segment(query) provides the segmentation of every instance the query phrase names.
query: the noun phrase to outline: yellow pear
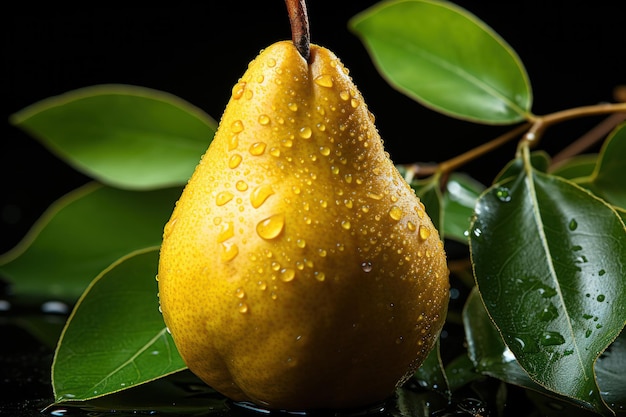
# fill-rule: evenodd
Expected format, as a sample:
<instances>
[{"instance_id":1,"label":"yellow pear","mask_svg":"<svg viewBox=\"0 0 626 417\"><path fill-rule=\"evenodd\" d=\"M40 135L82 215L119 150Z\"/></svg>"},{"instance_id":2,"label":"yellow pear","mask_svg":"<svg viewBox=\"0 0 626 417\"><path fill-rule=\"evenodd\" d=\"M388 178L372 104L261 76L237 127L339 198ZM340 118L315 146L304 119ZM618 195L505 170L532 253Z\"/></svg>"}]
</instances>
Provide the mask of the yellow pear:
<instances>
[{"instance_id":1,"label":"yellow pear","mask_svg":"<svg viewBox=\"0 0 626 417\"><path fill-rule=\"evenodd\" d=\"M249 402L268 409L302 410L361 407L385 401L420 365L434 345L444 322L449 292L448 272L443 244L422 203L396 169L385 150L372 116L342 62L329 50L311 43L309 61L305 60L290 41L279 41L260 52L234 87L214 139L183 192L164 231L158 274L159 295L163 316L178 349L190 370L206 383L234 401Z\"/></svg>"}]
</instances>

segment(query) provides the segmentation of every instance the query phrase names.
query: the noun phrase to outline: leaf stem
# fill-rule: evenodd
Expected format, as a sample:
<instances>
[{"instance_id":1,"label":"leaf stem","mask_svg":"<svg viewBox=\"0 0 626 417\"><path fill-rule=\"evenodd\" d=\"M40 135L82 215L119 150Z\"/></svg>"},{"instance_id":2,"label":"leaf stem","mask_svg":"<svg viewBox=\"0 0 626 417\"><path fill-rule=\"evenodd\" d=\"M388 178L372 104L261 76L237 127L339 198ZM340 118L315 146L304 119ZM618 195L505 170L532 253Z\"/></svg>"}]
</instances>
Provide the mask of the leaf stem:
<instances>
[{"instance_id":1,"label":"leaf stem","mask_svg":"<svg viewBox=\"0 0 626 417\"><path fill-rule=\"evenodd\" d=\"M534 144L538 141L548 127L555 124L573 119L578 117L600 115L602 114L626 112L626 103L609 103L604 104L585 106L573 108L553 113L543 116L536 116L533 121L532 126L524 136L523 140L530 142Z\"/></svg>"},{"instance_id":2,"label":"leaf stem","mask_svg":"<svg viewBox=\"0 0 626 417\"><path fill-rule=\"evenodd\" d=\"M308 62L310 57L310 36L308 15L305 0L285 0L290 21L292 36L292 41L302 57Z\"/></svg>"},{"instance_id":3,"label":"leaf stem","mask_svg":"<svg viewBox=\"0 0 626 417\"><path fill-rule=\"evenodd\" d=\"M412 177L423 177L437 173L450 173L465 164L484 155L526 132L522 137L522 141L530 145L535 145L548 127L552 125L579 117L615 113L614 117L608 123L615 125L626 117L621 113L626 113L626 103L610 103L573 108L541 116L533 116L526 122L488 142L450 159L438 164L422 164L418 163L410 164L404 166Z\"/></svg>"}]
</instances>

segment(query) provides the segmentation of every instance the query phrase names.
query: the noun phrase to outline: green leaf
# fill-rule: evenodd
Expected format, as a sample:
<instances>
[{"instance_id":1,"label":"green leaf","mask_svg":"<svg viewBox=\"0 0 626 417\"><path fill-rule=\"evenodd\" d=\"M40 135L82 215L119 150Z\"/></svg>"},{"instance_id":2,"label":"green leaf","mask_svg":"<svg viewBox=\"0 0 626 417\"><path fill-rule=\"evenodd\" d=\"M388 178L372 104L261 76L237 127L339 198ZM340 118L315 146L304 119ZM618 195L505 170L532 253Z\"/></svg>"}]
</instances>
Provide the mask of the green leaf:
<instances>
[{"instance_id":1,"label":"green leaf","mask_svg":"<svg viewBox=\"0 0 626 417\"><path fill-rule=\"evenodd\" d=\"M88 285L100 272L114 261L132 251L161 243L163 229L181 192L181 187L150 191L126 191L91 183L68 194L55 202L44 214L17 247L0 257L0 273L12 283L14 296L25 302L39 302L47 300L57 300L74 303Z\"/></svg>"},{"instance_id":2,"label":"green leaf","mask_svg":"<svg viewBox=\"0 0 626 417\"><path fill-rule=\"evenodd\" d=\"M552 175L556 175L573 181L577 179L583 178L591 176L595 169L598 159L598 154L582 154L573 157L554 167L549 171Z\"/></svg>"},{"instance_id":3,"label":"green leaf","mask_svg":"<svg viewBox=\"0 0 626 417\"><path fill-rule=\"evenodd\" d=\"M463 312L463 321L465 329L469 356L477 371L481 374L490 376L510 384L519 386L541 394L545 403L547 399L558 399L578 406L585 405L568 397L557 395L533 381L518 363L513 352L506 345L488 314L481 300L480 295L476 286L468 297ZM597 361L596 368L598 384L602 389L602 396L611 409L616 410L623 409L624 391L626 386L624 374L614 371L624 368L624 363L626 356L626 339L622 334ZM564 404L558 404L553 407L564 408ZM447 374L451 375L450 371L446 368ZM453 378L448 377L452 384Z\"/></svg>"},{"instance_id":4,"label":"green leaf","mask_svg":"<svg viewBox=\"0 0 626 417\"><path fill-rule=\"evenodd\" d=\"M577 400L599 411L607 409L595 381L594 366L596 359L617 336L626 322L626 282L623 278L626 270L626 230L619 216L609 205L578 186L561 178L544 174L531 168L526 148L524 170L518 176L489 188L478 201L475 220L470 231L470 248L476 281L486 308L506 343L524 369L534 381L552 391Z\"/></svg>"},{"instance_id":5,"label":"green leaf","mask_svg":"<svg viewBox=\"0 0 626 417\"><path fill-rule=\"evenodd\" d=\"M482 21L466 10L447 1L425 0L393 0L379 3L352 18L348 26L362 40L382 76L395 88L404 94L437 111L462 119L491 124L510 124L529 118L532 101L532 92L526 72L517 54L503 39Z\"/></svg>"},{"instance_id":6,"label":"green leaf","mask_svg":"<svg viewBox=\"0 0 626 417\"><path fill-rule=\"evenodd\" d=\"M439 393L450 400L451 398L451 394L446 377L440 353L440 340L438 339L434 348L430 352L425 360L415 373L414 376L420 386Z\"/></svg>"},{"instance_id":7,"label":"green leaf","mask_svg":"<svg viewBox=\"0 0 626 417\"><path fill-rule=\"evenodd\" d=\"M99 85L76 90L40 101L12 115L11 122L36 138L67 163L81 172L110 186L129 189L152 189L185 184L211 141L216 128L216 122L199 109L179 98L160 91L129 85Z\"/></svg>"},{"instance_id":8,"label":"green leaf","mask_svg":"<svg viewBox=\"0 0 626 417\"><path fill-rule=\"evenodd\" d=\"M620 370L626 370L626 332L622 331L619 337L605 350L596 363L596 373L598 384L602 390L603 397L609 406L614 410L626 410L626 374Z\"/></svg>"},{"instance_id":9,"label":"green leaf","mask_svg":"<svg viewBox=\"0 0 626 417\"><path fill-rule=\"evenodd\" d=\"M588 189L606 201L620 208L626 209L626 183L624 177L624 161L626 161L626 121L615 129L603 144L597 164L593 173L587 181L580 181L578 184Z\"/></svg>"},{"instance_id":10,"label":"green leaf","mask_svg":"<svg viewBox=\"0 0 626 417\"><path fill-rule=\"evenodd\" d=\"M450 390L453 392L462 387L470 383L482 379L482 375L477 372L473 363L468 355L464 353L451 360L445 367L445 372L449 385Z\"/></svg>"},{"instance_id":11,"label":"green leaf","mask_svg":"<svg viewBox=\"0 0 626 417\"><path fill-rule=\"evenodd\" d=\"M47 416L58 416L74 415L73 410L78 411L76 415L91 416L155 416L224 417L231 413L227 398L212 389L189 371L185 370L136 386L132 388L89 400L79 401L64 401L45 410Z\"/></svg>"},{"instance_id":12,"label":"green leaf","mask_svg":"<svg viewBox=\"0 0 626 417\"><path fill-rule=\"evenodd\" d=\"M456 173L452 173L446 184L446 191L443 197L443 202L444 220L443 225L444 235L448 238L467 244L468 242L468 231L476 202L479 196L485 189L484 185L465 174Z\"/></svg>"},{"instance_id":13,"label":"green leaf","mask_svg":"<svg viewBox=\"0 0 626 417\"><path fill-rule=\"evenodd\" d=\"M158 260L158 246L133 253L113 264L97 277L77 303L65 327L55 354L52 370L52 382L56 401L84 400L109 394L159 378L186 368L166 328L159 310L156 277Z\"/></svg>"},{"instance_id":14,"label":"green leaf","mask_svg":"<svg viewBox=\"0 0 626 417\"><path fill-rule=\"evenodd\" d=\"M506 180L517 177L525 168L523 158L515 158L507 163L503 169L498 174L494 180L493 183L503 182ZM533 168L544 173L548 171L550 163L550 156L544 151L538 151L530 153L530 163Z\"/></svg>"}]
</instances>

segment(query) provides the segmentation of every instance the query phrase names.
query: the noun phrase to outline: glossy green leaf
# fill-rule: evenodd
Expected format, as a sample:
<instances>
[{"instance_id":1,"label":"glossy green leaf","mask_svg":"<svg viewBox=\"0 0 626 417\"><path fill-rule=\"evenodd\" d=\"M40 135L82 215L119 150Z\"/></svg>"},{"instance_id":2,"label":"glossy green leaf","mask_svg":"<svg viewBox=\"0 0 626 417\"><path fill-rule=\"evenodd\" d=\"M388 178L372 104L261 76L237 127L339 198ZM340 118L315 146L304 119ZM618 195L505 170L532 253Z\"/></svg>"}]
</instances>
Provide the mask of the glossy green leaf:
<instances>
[{"instance_id":1,"label":"glossy green leaf","mask_svg":"<svg viewBox=\"0 0 626 417\"><path fill-rule=\"evenodd\" d=\"M201 417L225 417L229 415L230 405L225 397L212 389L189 371L185 370L121 391L104 396L82 401L67 401L49 406L45 411L47 416L70 416L77 415L81 416L118 417L140 416Z\"/></svg>"},{"instance_id":2,"label":"glossy green leaf","mask_svg":"<svg viewBox=\"0 0 626 417\"><path fill-rule=\"evenodd\" d=\"M115 189L93 183L76 190L61 198L48 209L18 246L0 258L0 274L11 282L14 295L24 302L39 302L47 300L58 300L74 303L87 286L100 272L114 261L134 250L160 244L164 227L181 192L181 187L150 191L130 191Z\"/></svg>"},{"instance_id":3,"label":"glossy green leaf","mask_svg":"<svg viewBox=\"0 0 626 417\"><path fill-rule=\"evenodd\" d=\"M505 341L521 365L534 381L552 391L577 400L599 411L606 409L594 377L594 364L601 352L617 337L626 322L626 282L623 278L626 267L626 230L617 213L608 205L585 190L562 178L544 174L531 168L526 148L524 168L518 176L490 188L479 199L470 234L470 248L476 281L485 305Z\"/></svg>"},{"instance_id":4,"label":"glossy green leaf","mask_svg":"<svg viewBox=\"0 0 626 417\"><path fill-rule=\"evenodd\" d=\"M466 337L468 354L478 373L493 377L511 384L542 391L542 387L532 380L517 361L513 353L504 342L497 329L492 322L483 304L476 286L468 297L463 310L463 321Z\"/></svg>"},{"instance_id":5,"label":"glossy green leaf","mask_svg":"<svg viewBox=\"0 0 626 417\"><path fill-rule=\"evenodd\" d=\"M452 173L446 184L446 191L443 196L443 205L444 217L443 228L445 237L467 244L468 242L468 231L476 202L479 196L484 191L485 186L469 176L465 174L457 173Z\"/></svg>"},{"instance_id":6,"label":"glossy green leaf","mask_svg":"<svg viewBox=\"0 0 626 417\"><path fill-rule=\"evenodd\" d=\"M152 189L185 184L211 141L216 128L216 122L199 109L179 98L163 92L130 85L98 85L72 91L40 101L12 115L11 122L36 138L67 163L87 175L111 186L129 189Z\"/></svg>"},{"instance_id":7,"label":"glossy green leaf","mask_svg":"<svg viewBox=\"0 0 626 417\"><path fill-rule=\"evenodd\" d=\"M626 182L625 177L626 171L625 167L626 155L626 121L614 130L604 143L595 169L591 176L587 180L579 181L578 183L611 204L626 209Z\"/></svg>"},{"instance_id":8,"label":"glossy green leaf","mask_svg":"<svg viewBox=\"0 0 626 417\"><path fill-rule=\"evenodd\" d=\"M604 352L597 361L596 368L596 375L598 383L602 390L602 394L609 407L615 410L626 411L626 374L621 370L626 370L626 332L623 330L619 337Z\"/></svg>"},{"instance_id":9,"label":"glossy green leaf","mask_svg":"<svg viewBox=\"0 0 626 417\"><path fill-rule=\"evenodd\" d=\"M166 328L159 310L156 277L158 260L158 246L133 253L113 264L94 280L76 305L65 327L55 354L52 370L52 382L56 401L90 399L123 390L182 370L186 368Z\"/></svg>"},{"instance_id":10,"label":"glossy green leaf","mask_svg":"<svg viewBox=\"0 0 626 417\"><path fill-rule=\"evenodd\" d=\"M530 113L532 102L532 92L525 69L516 53L500 36L474 15L451 2L432 0L393 0L380 3L351 18L349 26L363 42L382 76L396 89L426 106L453 117L491 124L509 124L526 119Z\"/></svg>"},{"instance_id":11,"label":"glossy green leaf","mask_svg":"<svg viewBox=\"0 0 626 417\"><path fill-rule=\"evenodd\" d=\"M517 177L524 169L524 162L522 158L515 158L507 163L503 169L499 172L493 182L494 183L504 182L506 180ZM548 171L550 163L550 156L544 151L538 151L530 153L530 164L534 169L544 173Z\"/></svg>"},{"instance_id":12,"label":"glossy green leaf","mask_svg":"<svg viewBox=\"0 0 626 417\"><path fill-rule=\"evenodd\" d=\"M575 182L578 179L588 177L592 175L595 169L598 159L598 154L582 154L573 157L553 168L549 171L552 175L556 175L573 181Z\"/></svg>"},{"instance_id":13,"label":"glossy green leaf","mask_svg":"<svg viewBox=\"0 0 626 417\"><path fill-rule=\"evenodd\" d=\"M463 312L463 319L466 335L468 354L477 371L481 374L491 376L507 383L525 388L541 394L544 399L550 398L553 404L558 400L579 406L585 406L574 399L555 394L533 381L519 364L514 354L503 341L497 329L486 311L476 286L468 297ZM624 374L616 371L623 368L626 357L626 339L622 333L598 360L596 366L596 374L604 401L614 410L624 409L624 390L626 386ZM564 403L557 403L552 409L565 408ZM451 382L455 379L448 377ZM448 375L451 373L446 368Z\"/></svg>"},{"instance_id":14,"label":"glossy green leaf","mask_svg":"<svg viewBox=\"0 0 626 417\"><path fill-rule=\"evenodd\" d=\"M422 387L439 393L446 398L451 399L451 394L441 358L440 351L440 340L438 339L434 347L429 354L418 370L415 372L414 377L420 386Z\"/></svg>"},{"instance_id":15,"label":"glossy green leaf","mask_svg":"<svg viewBox=\"0 0 626 417\"><path fill-rule=\"evenodd\" d=\"M453 392L462 387L475 381L480 380L484 376L477 372L473 363L468 355L464 353L451 360L445 367L445 371L450 390Z\"/></svg>"}]
</instances>

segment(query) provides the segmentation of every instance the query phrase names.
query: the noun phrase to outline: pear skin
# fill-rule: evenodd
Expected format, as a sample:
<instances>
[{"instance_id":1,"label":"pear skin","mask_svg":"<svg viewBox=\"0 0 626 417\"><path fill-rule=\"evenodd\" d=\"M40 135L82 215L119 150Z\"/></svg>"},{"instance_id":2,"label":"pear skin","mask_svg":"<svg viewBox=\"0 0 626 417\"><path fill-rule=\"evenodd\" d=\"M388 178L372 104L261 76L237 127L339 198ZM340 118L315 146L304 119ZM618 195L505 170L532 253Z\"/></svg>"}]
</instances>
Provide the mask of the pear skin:
<instances>
[{"instance_id":1,"label":"pear skin","mask_svg":"<svg viewBox=\"0 0 626 417\"><path fill-rule=\"evenodd\" d=\"M422 203L397 170L384 148L372 115L342 62L328 49L312 44L309 62L305 61L290 41L279 41L260 52L234 87L215 136L183 192L164 230L158 273L159 296L163 316L178 349L191 371L213 388L233 400L251 402L265 408L289 410L338 409L361 407L385 401L420 365L434 345L445 320L449 295L448 269L443 244Z\"/></svg>"}]
</instances>

